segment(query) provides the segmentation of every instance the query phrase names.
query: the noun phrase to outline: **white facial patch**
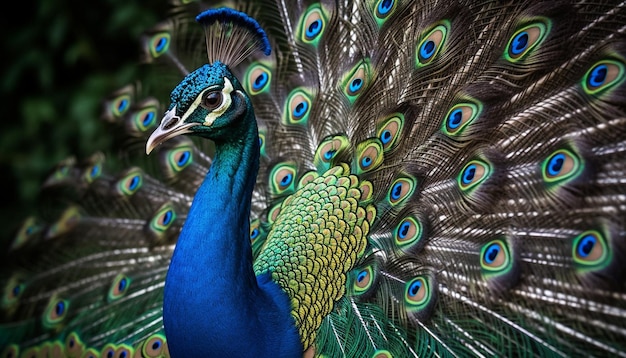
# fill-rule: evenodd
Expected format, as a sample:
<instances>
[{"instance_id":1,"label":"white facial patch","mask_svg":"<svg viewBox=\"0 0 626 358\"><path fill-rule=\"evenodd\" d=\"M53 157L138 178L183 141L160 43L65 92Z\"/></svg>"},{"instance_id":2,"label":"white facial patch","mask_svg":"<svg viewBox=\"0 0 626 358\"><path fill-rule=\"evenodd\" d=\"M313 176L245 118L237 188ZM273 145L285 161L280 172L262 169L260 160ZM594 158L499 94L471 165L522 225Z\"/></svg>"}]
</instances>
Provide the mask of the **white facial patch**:
<instances>
[{"instance_id":1,"label":"white facial patch","mask_svg":"<svg viewBox=\"0 0 626 358\"><path fill-rule=\"evenodd\" d=\"M203 125L208 127L212 125L214 121L224 113L230 106L232 102L231 94L234 89L231 82L228 78L224 77L224 86L222 90L222 104L217 108L209 113L204 120ZM202 101L206 92L208 91L212 91L212 89L206 89L199 94L191 105L188 111L182 116L182 121L185 121L188 116L195 111Z\"/></svg>"}]
</instances>

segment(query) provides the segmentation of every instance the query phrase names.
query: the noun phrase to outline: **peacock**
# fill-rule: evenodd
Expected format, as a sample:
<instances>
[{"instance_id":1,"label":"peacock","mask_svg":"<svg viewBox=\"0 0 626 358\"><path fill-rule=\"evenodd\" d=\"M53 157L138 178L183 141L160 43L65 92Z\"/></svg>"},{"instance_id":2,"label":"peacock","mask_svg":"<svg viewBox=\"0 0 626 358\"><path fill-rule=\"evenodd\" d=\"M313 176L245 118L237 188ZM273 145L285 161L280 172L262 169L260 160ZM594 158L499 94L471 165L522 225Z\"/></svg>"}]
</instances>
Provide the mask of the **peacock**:
<instances>
[{"instance_id":1,"label":"peacock","mask_svg":"<svg viewBox=\"0 0 626 358\"><path fill-rule=\"evenodd\" d=\"M47 215L27 217L15 236L1 270L0 348L3 357L357 357L626 356L626 4L615 1L510 1L362 0L234 1L212 2L172 0L164 19L141 37L140 77L104 99L101 117L109 123L119 153L113 160L103 153L61 161L41 187Z\"/></svg>"}]
</instances>

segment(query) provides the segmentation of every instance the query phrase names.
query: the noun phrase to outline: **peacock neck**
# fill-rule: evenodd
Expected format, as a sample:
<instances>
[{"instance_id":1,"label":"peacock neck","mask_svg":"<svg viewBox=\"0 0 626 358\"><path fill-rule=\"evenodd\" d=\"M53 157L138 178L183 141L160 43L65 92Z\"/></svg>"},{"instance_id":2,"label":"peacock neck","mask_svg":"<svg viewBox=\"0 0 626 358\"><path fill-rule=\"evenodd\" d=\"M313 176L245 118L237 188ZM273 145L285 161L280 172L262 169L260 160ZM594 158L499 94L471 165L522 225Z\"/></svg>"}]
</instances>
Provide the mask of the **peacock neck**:
<instances>
[{"instance_id":1,"label":"peacock neck","mask_svg":"<svg viewBox=\"0 0 626 358\"><path fill-rule=\"evenodd\" d=\"M302 348L291 317L288 298L268 277L256 277L252 267L253 262L249 234L249 219L252 193L258 171L259 161L259 149L258 132L254 116L250 113L245 120L249 124L242 132L229 136L235 140L216 142L215 160L195 196L174 252L166 280L164 298L164 323L170 351L173 357L211 356L238 356L242 354L241 342L245 342L245 351L256 356L283 356L277 353L279 345L284 345L290 357L295 352L301 355ZM277 324L281 326L290 344L276 340L281 333L273 331ZM263 353L269 347L271 351Z\"/></svg>"}]
</instances>

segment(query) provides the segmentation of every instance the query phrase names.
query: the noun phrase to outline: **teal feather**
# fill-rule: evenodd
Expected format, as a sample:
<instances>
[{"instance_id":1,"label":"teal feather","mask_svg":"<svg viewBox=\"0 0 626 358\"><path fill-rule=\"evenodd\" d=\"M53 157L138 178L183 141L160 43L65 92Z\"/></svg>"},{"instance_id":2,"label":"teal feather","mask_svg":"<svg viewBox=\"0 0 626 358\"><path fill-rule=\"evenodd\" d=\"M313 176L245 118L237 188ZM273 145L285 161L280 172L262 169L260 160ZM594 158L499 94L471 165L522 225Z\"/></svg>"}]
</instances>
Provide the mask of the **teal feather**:
<instances>
[{"instance_id":1,"label":"teal feather","mask_svg":"<svg viewBox=\"0 0 626 358\"><path fill-rule=\"evenodd\" d=\"M1 273L0 346L3 357L40 355L142 357L221 355L352 357L481 356L626 356L626 155L626 5L613 2L419 2L399 0L263 2L234 0L212 5L197 1L171 1L171 11L141 38L143 76L103 100L102 119L109 123L125 168L112 165L101 152L85 159L69 158L54 168L42 187L42 215L26 218L6 256ZM213 23L204 27L194 21L199 12L225 5L250 16L222 10L207 16Z\"/></svg>"}]
</instances>

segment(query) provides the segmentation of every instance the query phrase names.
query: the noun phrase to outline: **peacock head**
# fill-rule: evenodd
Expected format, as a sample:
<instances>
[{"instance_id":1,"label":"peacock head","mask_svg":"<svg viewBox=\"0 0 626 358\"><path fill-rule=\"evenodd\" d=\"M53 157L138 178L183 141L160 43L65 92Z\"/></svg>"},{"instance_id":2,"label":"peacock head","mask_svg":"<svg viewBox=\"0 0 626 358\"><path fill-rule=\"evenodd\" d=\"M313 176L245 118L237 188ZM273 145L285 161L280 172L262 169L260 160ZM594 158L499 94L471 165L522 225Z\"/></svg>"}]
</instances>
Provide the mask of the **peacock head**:
<instances>
[{"instance_id":1,"label":"peacock head","mask_svg":"<svg viewBox=\"0 0 626 358\"><path fill-rule=\"evenodd\" d=\"M148 139L146 145L146 153L149 154L155 147L169 139L183 134L196 135L219 142L235 135L239 126L253 111L249 100L241 85L225 64L217 61L211 64L207 64L188 74L176 87L172 92L170 97L171 103L159 126Z\"/></svg>"},{"instance_id":2,"label":"peacock head","mask_svg":"<svg viewBox=\"0 0 626 358\"><path fill-rule=\"evenodd\" d=\"M171 93L171 103L159 126L147 141L146 148L147 155L158 145L169 139L182 134L198 135L219 142L229 139L236 140L241 137L240 131L250 127L243 123L253 124L254 118L251 104L241 85L229 69L235 67L248 56L260 50L267 56L271 53L271 47L265 32L255 20L244 13L228 8L207 9L195 18L205 29L208 59L210 64L205 65L187 75L183 80Z\"/></svg>"}]
</instances>

